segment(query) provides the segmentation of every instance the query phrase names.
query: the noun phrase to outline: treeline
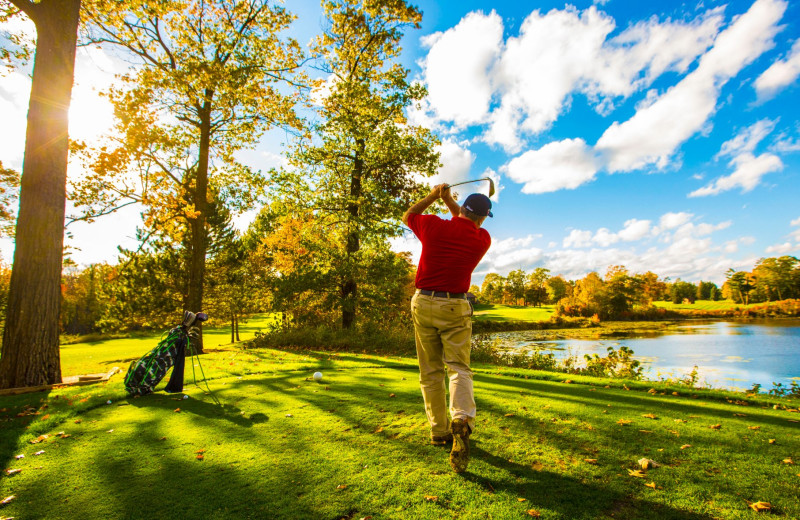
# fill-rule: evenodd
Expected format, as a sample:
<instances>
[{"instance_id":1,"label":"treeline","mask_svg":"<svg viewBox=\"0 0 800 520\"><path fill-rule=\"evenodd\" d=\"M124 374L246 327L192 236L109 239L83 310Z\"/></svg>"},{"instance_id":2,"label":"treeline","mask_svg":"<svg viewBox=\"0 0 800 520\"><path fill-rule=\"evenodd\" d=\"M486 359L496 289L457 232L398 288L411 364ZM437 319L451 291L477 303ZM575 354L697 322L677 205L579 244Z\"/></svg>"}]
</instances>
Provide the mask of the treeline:
<instances>
[{"instance_id":1,"label":"treeline","mask_svg":"<svg viewBox=\"0 0 800 520\"><path fill-rule=\"evenodd\" d=\"M471 289L481 303L540 306L544 304L557 305L556 312L564 316L597 316L602 319L621 318L637 309L641 312L657 301L668 301L676 304L693 303L697 300L727 300L746 305L750 304L800 298L800 260L791 255L775 258L762 258L751 271L737 271L731 268L726 274L726 280L721 287L710 281L691 282L682 280L671 281L650 271L643 273L631 273L623 266L610 266L603 278L595 271L578 280L567 280L562 275L551 276L548 269L538 268L529 274L520 269L512 271L505 277L495 273L487 274L480 288L474 285Z\"/></svg>"}]
</instances>

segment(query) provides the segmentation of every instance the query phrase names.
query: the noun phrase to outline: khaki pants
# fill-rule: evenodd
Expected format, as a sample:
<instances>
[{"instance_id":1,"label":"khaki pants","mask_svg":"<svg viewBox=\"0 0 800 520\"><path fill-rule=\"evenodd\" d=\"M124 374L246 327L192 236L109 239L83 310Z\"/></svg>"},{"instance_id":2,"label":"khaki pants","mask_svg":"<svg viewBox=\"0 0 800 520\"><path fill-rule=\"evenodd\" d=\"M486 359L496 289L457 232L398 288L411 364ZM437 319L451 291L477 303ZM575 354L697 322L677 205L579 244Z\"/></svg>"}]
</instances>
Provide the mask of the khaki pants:
<instances>
[{"instance_id":1,"label":"khaki pants","mask_svg":"<svg viewBox=\"0 0 800 520\"><path fill-rule=\"evenodd\" d=\"M466 419L472 431L474 428L476 406L473 394L472 372L470 368L470 342L472 326L471 320L472 308L468 301L464 299L438 298L417 293L412 298L411 307L415 330L416 349L420 370L420 384L427 416L431 426L431 435L438 436L448 434L449 425L445 386L445 365L449 374L450 414L451 419Z\"/></svg>"}]
</instances>

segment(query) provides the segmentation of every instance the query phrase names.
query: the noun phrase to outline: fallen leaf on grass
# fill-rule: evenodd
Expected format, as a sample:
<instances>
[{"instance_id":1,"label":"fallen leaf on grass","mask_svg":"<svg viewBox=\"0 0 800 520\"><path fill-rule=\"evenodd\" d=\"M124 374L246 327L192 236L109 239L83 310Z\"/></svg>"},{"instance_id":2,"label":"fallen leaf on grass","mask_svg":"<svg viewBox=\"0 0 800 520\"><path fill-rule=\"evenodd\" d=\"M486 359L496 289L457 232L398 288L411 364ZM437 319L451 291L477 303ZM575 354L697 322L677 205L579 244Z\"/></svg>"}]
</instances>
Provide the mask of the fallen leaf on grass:
<instances>
[{"instance_id":1,"label":"fallen leaf on grass","mask_svg":"<svg viewBox=\"0 0 800 520\"><path fill-rule=\"evenodd\" d=\"M201 454L205 453L206 450L204 449L200 449L196 451L197 454Z\"/></svg>"},{"instance_id":2,"label":"fallen leaf on grass","mask_svg":"<svg viewBox=\"0 0 800 520\"><path fill-rule=\"evenodd\" d=\"M341 485L338 485L336 489L346 489L347 487L347 485L339 484Z\"/></svg>"},{"instance_id":3,"label":"fallen leaf on grass","mask_svg":"<svg viewBox=\"0 0 800 520\"><path fill-rule=\"evenodd\" d=\"M623 384L623 389L626 390L630 390L628 386L627 388L627 385Z\"/></svg>"},{"instance_id":4,"label":"fallen leaf on grass","mask_svg":"<svg viewBox=\"0 0 800 520\"><path fill-rule=\"evenodd\" d=\"M426 495L424 497L426 501L433 502L437 502L438 500L438 496Z\"/></svg>"},{"instance_id":5,"label":"fallen leaf on grass","mask_svg":"<svg viewBox=\"0 0 800 520\"><path fill-rule=\"evenodd\" d=\"M48 438L49 438L49 435L43 434L36 438L29 441L31 445L32 444L37 444L42 442Z\"/></svg>"},{"instance_id":6,"label":"fallen leaf on grass","mask_svg":"<svg viewBox=\"0 0 800 520\"><path fill-rule=\"evenodd\" d=\"M390 396L388 397L392 398L396 397L396 394L392 393L388 395Z\"/></svg>"},{"instance_id":7,"label":"fallen leaf on grass","mask_svg":"<svg viewBox=\"0 0 800 520\"><path fill-rule=\"evenodd\" d=\"M673 391L672 394L672 396L677 396L681 395L676 391Z\"/></svg>"},{"instance_id":8,"label":"fallen leaf on grass","mask_svg":"<svg viewBox=\"0 0 800 520\"><path fill-rule=\"evenodd\" d=\"M617 425L618 424L623 426L631 424L632 421L631 420L621 419L617 421Z\"/></svg>"},{"instance_id":9,"label":"fallen leaf on grass","mask_svg":"<svg viewBox=\"0 0 800 520\"><path fill-rule=\"evenodd\" d=\"M684 419L675 419L674 422L677 423L685 423L688 422Z\"/></svg>"},{"instance_id":10,"label":"fallen leaf on grass","mask_svg":"<svg viewBox=\"0 0 800 520\"><path fill-rule=\"evenodd\" d=\"M50 418L50 416L51 415L47 414L43 416L39 419L41 420L45 420Z\"/></svg>"},{"instance_id":11,"label":"fallen leaf on grass","mask_svg":"<svg viewBox=\"0 0 800 520\"><path fill-rule=\"evenodd\" d=\"M78 419L74 421L75 424L79 424L83 421L80 419Z\"/></svg>"},{"instance_id":12,"label":"fallen leaf on grass","mask_svg":"<svg viewBox=\"0 0 800 520\"><path fill-rule=\"evenodd\" d=\"M746 414L738 413L734 413L733 416L738 417L745 417L748 415Z\"/></svg>"},{"instance_id":13,"label":"fallen leaf on grass","mask_svg":"<svg viewBox=\"0 0 800 520\"><path fill-rule=\"evenodd\" d=\"M655 419L659 418L655 415L651 413L646 414L642 415L642 417L651 419Z\"/></svg>"},{"instance_id":14,"label":"fallen leaf on grass","mask_svg":"<svg viewBox=\"0 0 800 520\"><path fill-rule=\"evenodd\" d=\"M753 430L758 430L762 427L758 426L748 426L748 429Z\"/></svg>"},{"instance_id":15,"label":"fallen leaf on grass","mask_svg":"<svg viewBox=\"0 0 800 520\"><path fill-rule=\"evenodd\" d=\"M648 390L648 394L649 394L653 395L657 393L657 390L654 388L650 388L652 389Z\"/></svg>"},{"instance_id":16,"label":"fallen leaf on grass","mask_svg":"<svg viewBox=\"0 0 800 520\"><path fill-rule=\"evenodd\" d=\"M0 505L6 505L15 499L17 497L14 495L10 495L12 496L7 497L1 501L0 500Z\"/></svg>"},{"instance_id":17,"label":"fallen leaf on grass","mask_svg":"<svg viewBox=\"0 0 800 520\"><path fill-rule=\"evenodd\" d=\"M649 487L655 490L656 489L656 485L654 481L652 482L644 484L646 485L644 486Z\"/></svg>"},{"instance_id":18,"label":"fallen leaf on grass","mask_svg":"<svg viewBox=\"0 0 800 520\"><path fill-rule=\"evenodd\" d=\"M35 451L34 455L37 456L43 455L45 452L44 450L41 450L36 452Z\"/></svg>"},{"instance_id":19,"label":"fallen leaf on grass","mask_svg":"<svg viewBox=\"0 0 800 520\"><path fill-rule=\"evenodd\" d=\"M180 408L177 408L173 411L177 413L181 412L181 409Z\"/></svg>"},{"instance_id":20,"label":"fallen leaf on grass","mask_svg":"<svg viewBox=\"0 0 800 520\"><path fill-rule=\"evenodd\" d=\"M14 459L19 460L25 458L25 455L23 454L21 454L14 457L16 458Z\"/></svg>"},{"instance_id":21,"label":"fallen leaf on grass","mask_svg":"<svg viewBox=\"0 0 800 520\"><path fill-rule=\"evenodd\" d=\"M106 432L108 433L113 433L114 431L114 429L111 429Z\"/></svg>"},{"instance_id":22,"label":"fallen leaf on grass","mask_svg":"<svg viewBox=\"0 0 800 520\"><path fill-rule=\"evenodd\" d=\"M567 384L571 384L574 382L570 379L568 379L561 382L563 382L563 383Z\"/></svg>"},{"instance_id":23,"label":"fallen leaf on grass","mask_svg":"<svg viewBox=\"0 0 800 520\"><path fill-rule=\"evenodd\" d=\"M532 509L531 509L527 511L527 514L532 517L537 517L537 518L541 516L541 514L538 510Z\"/></svg>"},{"instance_id":24,"label":"fallen leaf on grass","mask_svg":"<svg viewBox=\"0 0 800 520\"><path fill-rule=\"evenodd\" d=\"M598 460L599 459L585 458L584 461L585 462L589 464L596 464Z\"/></svg>"},{"instance_id":25,"label":"fallen leaf on grass","mask_svg":"<svg viewBox=\"0 0 800 520\"><path fill-rule=\"evenodd\" d=\"M509 414L505 414L504 417L513 417L516 415L513 413L507 413Z\"/></svg>"},{"instance_id":26,"label":"fallen leaf on grass","mask_svg":"<svg viewBox=\"0 0 800 520\"><path fill-rule=\"evenodd\" d=\"M518 498L516 499L520 502L524 502L528 500L525 498Z\"/></svg>"},{"instance_id":27,"label":"fallen leaf on grass","mask_svg":"<svg viewBox=\"0 0 800 520\"><path fill-rule=\"evenodd\" d=\"M767 502L758 501L753 503L747 502L750 508L757 512L770 511L771 509L771 504Z\"/></svg>"},{"instance_id":28,"label":"fallen leaf on grass","mask_svg":"<svg viewBox=\"0 0 800 520\"><path fill-rule=\"evenodd\" d=\"M715 424L717 425L712 425L711 424L710 429L715 430L721 430L721 424Z\"/></svg>"},{"instance_id":29,"label":"fallen leaf on grass","mask_svg":"<svg viewBox=\"0 0 800 520\"><path fill-rule=\"evenodd\" d=\"M776 439L769 439L768 442L770 444L776 444Z\"/></svg>"},{"instance_id":30,"label":"fallen leaf on grass","mask_svg":"<svg viewBox=\"0 0 800 520\"><path fill-rule=\"evenodd\" d=\"M378 427L377 429L372 432L375 434L376 434L380 433L384 431L384 428L382 427Z\"/></svg>"},{"instance_id":31,"label":"fallen leaf on grass","mask_svg":"<svg viewBox=\"0 0 800 520\"><path fill-rule=\"evenodd\" d=\"M783 459L782 463L790 465L794 464L793 460L790 458L785 458L787 459Z\"/></svg>"},{"instance_id":32,"label":"fallen leaf on grass","mask_svg":"<svg viewBox=\"0 0 800 520\"><path fill-rule=\"evenodd\" d=\"M6 475L10 475L9 476L17 474L21 472L22 470L23 469L16 468L14 469L6 469L5 471Z\"/></svg>"},{"instance_id":33,"label":"fallen leaf on grass","mask_svg":"<svg viewBox=\"0 0 800 520\"><path fill-rule=\"evenodd\" d=\"M644 469L656 468L660 466L657 462L651 459L645 458L641 458L637 461L643 470Z\"/></svg>"},{"instance_id":34,"label":"fallen leaf on grass","mask_svg":"<svg viewBox=\"0 0 800 520\"><path fill-rule=\"evenodd\" d=\"M648 434L652 434L653 432L649 430L639 430L640 433Z\"/></svg>"},{"instance_id":35,"label":"fallen leaf on grass","mask_svg":"<svg viewBox=\"0 0 800 520\"><path fill-rule=\"evenodd\" d=\"M196 457L197 460L202 460L200 461L204 460L204 455L202 454L198 454Z\"/></svg>"},{"instance_id":36,"label":"fallen leaf on grass","mask_svg":"<svg viewBox=\"0 0 800 520\"><path fill-rule=\"evenodd\" d=\"M632 470L628 469L629 476L630 476L638 478L645 478L646 474L641 470Z\"/></svg>"},{"instance_id":37,"label":"fallen leaf on grass","mask_svg":"<svg viewBox=\"0 0 800 520\"><path fill-rule=\"evenodd\" d=\"M684 445L683 445L679 448L682 450L692 447L692 445L686 444Z\"/></svg>"}]
</instances>

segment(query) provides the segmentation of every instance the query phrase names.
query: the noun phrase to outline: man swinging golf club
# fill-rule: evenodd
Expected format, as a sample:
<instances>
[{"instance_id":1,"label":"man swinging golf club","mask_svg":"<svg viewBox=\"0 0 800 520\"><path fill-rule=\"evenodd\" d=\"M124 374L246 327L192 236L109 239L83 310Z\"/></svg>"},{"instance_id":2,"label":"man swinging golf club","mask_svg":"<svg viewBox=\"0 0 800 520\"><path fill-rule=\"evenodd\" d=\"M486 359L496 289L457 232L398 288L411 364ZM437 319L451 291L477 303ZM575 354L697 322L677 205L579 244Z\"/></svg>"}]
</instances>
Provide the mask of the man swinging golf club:
<instances>
[{"instance_id":1,"label":"man swinging golf club","mask_svg":"<svg viewBox=\"0 0 800 520\"><path fill-rule=\"evenodd\" d=\"M420 370L420 384L427 416L431 427L431 442L436 445L444 445L452 439L450 463L456 473L466 471L469 459L469 437L474 427L476 412L470 363L470 345L472 308L466 297L473 271L489 248L491 241L489 233L480 227L485 219L492 216L490 199L484 195L475 193L468 196L462 206L455 201L447 184L441 184L434 187L429 195L409 208L402 219L422 242L422 251L415 281L416 290L411 303L417 353ZM449 221L434 215L423 215L424 211L440 197L453 215ZM449 374L450 405L448 416L445 387L445 365Z\"/></svg>"}]
</instances>

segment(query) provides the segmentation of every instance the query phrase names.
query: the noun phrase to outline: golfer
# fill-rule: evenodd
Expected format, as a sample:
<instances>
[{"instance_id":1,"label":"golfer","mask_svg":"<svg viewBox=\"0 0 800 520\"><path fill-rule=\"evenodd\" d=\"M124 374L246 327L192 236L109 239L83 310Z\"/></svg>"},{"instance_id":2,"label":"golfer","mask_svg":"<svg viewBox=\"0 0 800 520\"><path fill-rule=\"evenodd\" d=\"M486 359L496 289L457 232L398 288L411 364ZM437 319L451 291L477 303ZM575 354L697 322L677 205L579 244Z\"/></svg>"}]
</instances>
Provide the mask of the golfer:
<instances>
[{"instance_id":1,"label":"golfer","mask_svg":"<svg viewBox=\"0 0 800 520\"><path fill-rule=\"evenodd\" d=\"M422 242L422 251L415 281L416 290L411 303L415 332L416 347L420 371L420 384L427 416L431 427L431 442L436 445L443 445L452 440L450 463L456 473L466 471L469 459L469 437L474 427L476 412L470 363L470 345L472 308L466 297L473 271L491 245L490 234L480 227L487 216L492 217L490 199L483 194L470 194L461 207L453 198L447 184L434 186L429 195L409 208L402 219ZM449 221L434 215L423 215L424 211L440 197L453 215ZM448 416L445 386L445 365L449 374L450 407Z\"/></svg>"}]
</instances>

